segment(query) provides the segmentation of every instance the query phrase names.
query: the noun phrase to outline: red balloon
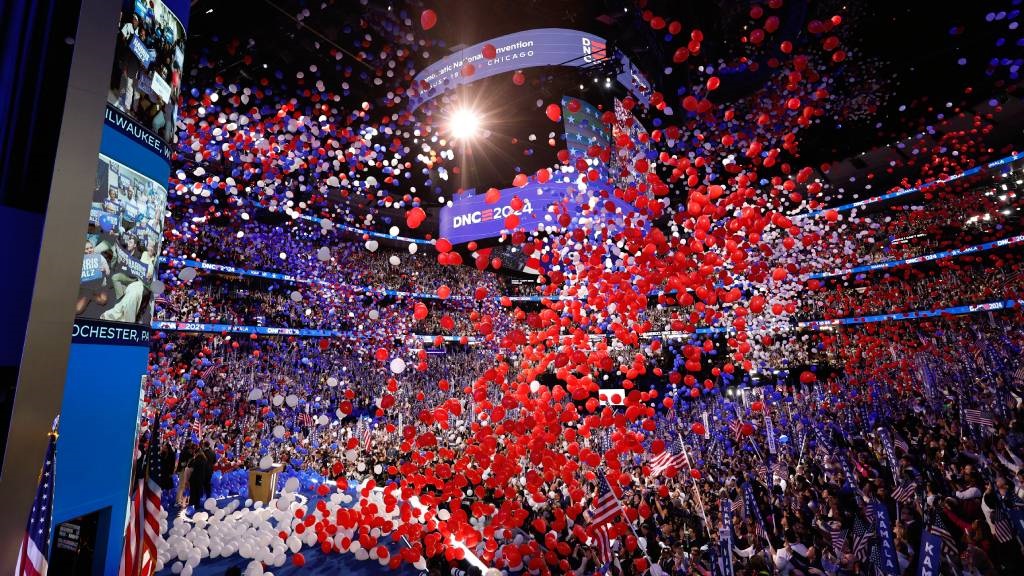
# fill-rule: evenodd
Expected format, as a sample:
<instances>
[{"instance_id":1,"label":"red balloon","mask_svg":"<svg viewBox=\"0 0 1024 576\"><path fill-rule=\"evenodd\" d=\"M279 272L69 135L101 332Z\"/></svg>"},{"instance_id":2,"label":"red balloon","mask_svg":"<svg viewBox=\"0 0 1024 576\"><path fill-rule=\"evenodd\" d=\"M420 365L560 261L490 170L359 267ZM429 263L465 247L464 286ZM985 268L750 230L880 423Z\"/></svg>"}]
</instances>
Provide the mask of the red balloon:
<instances>
[{"instance_id":1,"label":"red balloon","mask_svg":"<svg viewBox=\"0 0 1024 576\"><path fill-rule=\"evenodd\" d=\"M437 22L437 16L436 12L431 9L427 9L422 12L420 19L421 26L423 30L429 30L435 26Z\"/></svg>"},{"instance_id":2,"label":"red balloon","mask_svg":"<svg viewBox=\"0 0 1024 576\"><path fill-rule=\"evenodd\" d=\"M696 422L691 425L691 431L696 434L702 436L706 434L706 428L701 422Z\"/></svg>"},{"instance_id":3,"label":"red balloon","mask_svg":"<svg viewBox=\"0 0 1024 576\"><path fill-rule=\"evenodd\" d=\"M699 480L702 476L700 470L693 468L691 468L689 472L690 475L692 479Z\"/></svg>"},{"instance_id":4,"label":"red balloon","mask_svg":"<svg viewBox=\"0 0 1024 576\"><path fill-rule=\"evenodd\" d=\"M762 412L764 408L764 404L760 401L756 401L751 404L751 409L756 412Z\"/></svg>"},{"instance_id":5,"label":"red balloon","mask_svg":"<svg viewBox=\"0 0 1024 576\"><path fill-rule=\"evenodd\" d=\"M482 54L484 58L490 59L494 59L497 55L495 46L491 44L485 44L482 49Z\"/></svg>"},{"instance_id":6,"label":"red balloon","mask_svg":"<svg viewBox=\"0 0 1024 576\"><path fill-rule=\"evenodd\" d=\"M522 86L525 82L525 74L521 71L516 71L512 77L513 83L518 86Z\"/></svg>"},{"instance_id":7,"label":"red balloon","mask_svg":"<svg viewBox=\"0 0 1024 576\"><path fill-rule=\"evenodd\" d=\"M547 117L553 122L557 122L561 120L561 109L559 105L553 103L548 105L545 111Z\"/></svg>"},{"instance_id":8,"label":"red balloon","mask_svg":"<svg viewBox=\"0 0 1024 576\"><path fill-rule=\"evenodd\" d=\"M292 563L297 567L301 567L305 565L306 561L304 555L301 553L295 553L292 558Z\"/></svg>"}]
</instances>

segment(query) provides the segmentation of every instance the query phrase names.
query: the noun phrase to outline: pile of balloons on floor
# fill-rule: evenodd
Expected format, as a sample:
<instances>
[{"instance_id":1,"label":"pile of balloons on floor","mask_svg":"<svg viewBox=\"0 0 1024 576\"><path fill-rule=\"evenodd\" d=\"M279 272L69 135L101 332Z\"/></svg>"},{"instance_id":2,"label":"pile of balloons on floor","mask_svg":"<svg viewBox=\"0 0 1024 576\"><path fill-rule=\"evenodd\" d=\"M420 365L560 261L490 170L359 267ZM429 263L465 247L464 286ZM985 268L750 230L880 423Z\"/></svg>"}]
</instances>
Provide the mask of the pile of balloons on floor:
<instances>
[{"instance_id":1,"label":"pile of balloons on floor","mask_svg":"<svg viewBox=\"0 0 1024 576\"><path fill-rule=\"evenodd\" d=\"M365 542L376 542L385 534L379 526L364 534L358 534L358 525L345 525L345 519L356 516L351 514L353 506L375 511L382 525L401 523L397 507L386 505L383 491L374 489L372 481L359 484L359 498L341 491L332 491L328 484L319 484L317 494L322 497L314 506L307 506L312 500L300 493L301 481L296 475L288 478L280 495L266 506L258 501L233 499L221 508L213 497L206 500L201 511L188 518L183 516L174 519L169 531L167 511L161 510L159 521L166 540L166 546L159 546L157 572L170 565L172 573L190 576L201 561L237 555L249 562L244 571L245 576L273 576L266 568L279 568L290 562L298 567L306 564L301 549L319 544L322 550L352 553L357 560L376 560L383 566L389 564L392 552L382 544L364 547ZM421 558L412 565L421 570L426 568L425 560ZM320 541L320 533L329 533L331 537ZM314 524L324 529L313 529Z\"/></svg>"}]
</instances>

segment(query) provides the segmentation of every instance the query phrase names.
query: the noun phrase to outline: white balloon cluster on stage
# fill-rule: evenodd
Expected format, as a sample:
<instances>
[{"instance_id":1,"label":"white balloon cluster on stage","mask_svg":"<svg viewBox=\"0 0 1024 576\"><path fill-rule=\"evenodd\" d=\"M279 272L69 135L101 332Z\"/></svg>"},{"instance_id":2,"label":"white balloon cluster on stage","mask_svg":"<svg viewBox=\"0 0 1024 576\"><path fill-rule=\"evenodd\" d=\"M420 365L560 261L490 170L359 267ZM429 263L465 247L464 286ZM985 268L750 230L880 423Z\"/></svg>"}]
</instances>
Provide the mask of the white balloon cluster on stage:
<instances>
[{"instance_id":1,"label":"white balloon cluster on stage","mask_svg":"<svg viewBox=\"0 0 1024 576\"><path fill-rule=\"evenodd\" d=\"M296 516L296 511L301 508L308 514L321 514L314 506L307 506L308 498L299 493L299 480L293 477L287 481L280 495L266 506L261 502L233 500L220 508L214 499L207 499L202 511L194 513L191 518L181 517L175 519L169 530L167 512L162 509L160 519L161 537L158 541L158 572L170 564L172 573L190 576L201 561L236 555L250 561L243 573L247 576L272 576L272 572L265 571L264 566L278 568L284 566L290 555L317 544L317 533L313 530L305 530L301 534L294 529L304 521ZM355 529L340 527L332 538L335 549L352 554L359 560L375 560L385 567L391 556L379 556L377 548L363 549ZM334 518L340 508L360 507L360 499L349 494L334 491L326 500L326 518ZM377 516L396 525L401 523L399 508L394 506L390 513L386 511L383 492L379 487L369 491L367 503L376 505ZM427 568L423 558L413 564L419 571ZM370 535L377 539L383 535L380 528L373 528ZM413 504L422 510L426 509L414 501Z\"/></svg>"}]
</instances>

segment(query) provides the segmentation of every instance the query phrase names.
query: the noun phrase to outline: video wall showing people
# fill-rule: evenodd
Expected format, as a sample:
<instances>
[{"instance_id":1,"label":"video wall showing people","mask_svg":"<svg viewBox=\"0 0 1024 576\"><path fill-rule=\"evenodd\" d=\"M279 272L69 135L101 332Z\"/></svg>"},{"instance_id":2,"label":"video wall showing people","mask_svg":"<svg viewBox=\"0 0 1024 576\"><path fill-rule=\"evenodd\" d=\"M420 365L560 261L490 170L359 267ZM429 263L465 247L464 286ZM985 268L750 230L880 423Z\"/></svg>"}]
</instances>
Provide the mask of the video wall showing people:
<instances>
[{"instance_id":1,"label":"video wall showing people","mask_svg":"<svg viewBox=\"0 0 1024 576\"><path fill-rule=\"evenodd\" d=\"M184 60L185 32L181 22L161 0L125 0L119 25L108 103L158 135L166 143L172 142Z\"/></svg>"},{"instance_id":2,"label":"video wall showing people","mask_svg":"<svg viewBox=\"0 0 1024 576\"><path fill-rule=\"evenodd\" d=\"M166 187L110 158L100 154L88 230L85 239L79 298L76 304L76 315L85 318L149 325L152 319L153 287L162 237L167 198Z\"/></svg>"}]
</instances>

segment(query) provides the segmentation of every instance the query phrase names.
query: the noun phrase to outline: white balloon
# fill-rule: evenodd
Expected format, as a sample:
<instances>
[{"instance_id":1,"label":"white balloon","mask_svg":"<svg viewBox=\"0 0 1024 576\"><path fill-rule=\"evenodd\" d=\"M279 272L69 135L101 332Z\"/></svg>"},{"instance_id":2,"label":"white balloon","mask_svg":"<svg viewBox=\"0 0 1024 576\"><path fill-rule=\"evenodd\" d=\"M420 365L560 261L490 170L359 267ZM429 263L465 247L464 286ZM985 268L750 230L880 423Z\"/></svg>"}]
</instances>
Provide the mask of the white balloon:
<instances>
[{"instance_id":1,"label":"white balloon","mask_svg":"<svg viewBox=\"0 0 1024 576\"><path fill-rule=\"evenodd\" d=\"M401 374L406 369L406 365L405 361L401 358L397 358L392 359L390 363L390 370L395 374Z\"/></svg>"},{"instance_id":2,"label":"white balloon","mask_svg":"<svg viewBox=\"0 0 1024 576\"><path fill-rule=\"evenodd\" d=\"M418 245L415 243L410 243L408 246L408 250L410 254L414 254L416 253L418 249Z\"/></svg>"},{"instance_id":3,"label":"white balloon","mask_svg":"<svg viewBox=\"0 0 1024 576\"><path fill-rule=\"evenodd\" d=\"M269 455L264 455L260 460L258 466L261 469L265 470L271 468L273 464L273 458ZM253 505L252 504L251 500L246 500L246 507Z\"/></svg>"},{"instance_id":4,"label":"white balloon","mask_svg":"<svg viewBox=\"0 0 1024 576\"><path fill-rule=\"evenodd\" d=\"M326 382L328 386L333 387L338 386L338 379L332 376L328 378Z\"/></svg>"},{"instance_id":5,"label":"white balloon","mask_svg":"<svg viewBox=\"0 0 1024 576\"><path fill-rule=\"evenodd\" d=\"M299 400L297 395L293 394L287 396L286 400L286 404L290 407L295 407L298 403Z\"/></svg>"},{"instance_id":6,"label":"white balloon","mask_svg":"<svg viewBox=\"0 0 1024 576\"><path fill-rule=\"evenodd\" d=\"M300 487L300 483L299 479L293 476L289 478L286 482L284 487L283 492L288 493L292 493L297 492Z\"/></svg>"},{"instance_id":7,"label":"white balloon","mask_svg":"<svg viewBox=\"0 0 1024 576\"><path fill-rule=\"evenodd\" d=\"M272 404L275 406L281 406L284 402L284 398L282 395L278 394L272 398Z\"/></svg>"},{"instance_id":8,"label":"white balloon","mask_svg":"<svg viewBox=\"0 0 1024 576\"><path fill-rule=\"evenodd\" d=\"M399 257L395 255L391 255L389 259L389 263L394 266L397 266L401 264L401 261Z\"/></svg>"},{"instance_id":9,"label":"white balloon","mask_svg":"<svg viewBox=\"0 0 1024 576\"><path fill-rule=\"evenodd\" d=\"M374 309L371 309L367 315L371 318L369 319L375 320L379 319L380 315L378 311Z\"/></svg>"},{"instance_id":10,"label":"white balloon","mask_svg":"<svg viewBox=\"0 0 1024 576\"><path fill-rule=\"evenodd\" d=\"M293 301L297 302L302 300L303 296L301 292L297 291L292 291L290 294L290 299Z\"/></svg>"},{"instance_id":11,"label":"white balloon","mask_svg":"<svg viewBox=\"0 0 1024 576\"><path fill-rule=\"evenodd\" d=\"M273 436L278 439L282 439L284 437L286 430L283 425L276 425L273 430Z\"/></svg>"},{"instance_id":12,"label":"white balloon","mask_svg":"<svg viewBox=\"0 0 1024 576\"><path fill-rule=\"evenodd\" d=\"M378 249L379 245L377 241L375 240L368 240L365 244L366 249L371 252L375 252Z\"/></svg>"},{"instance_id":13,"label":"white balloon","mask_svg":"<svg viewBox=\"0 0 1024 576\"><path fill-rule=\"evenodd\" d=\"M325 247L321 247L317 253L317 259L320 261L328 261L331 257L331 253L329 248Z\"/></svg>"}]
</instances>

